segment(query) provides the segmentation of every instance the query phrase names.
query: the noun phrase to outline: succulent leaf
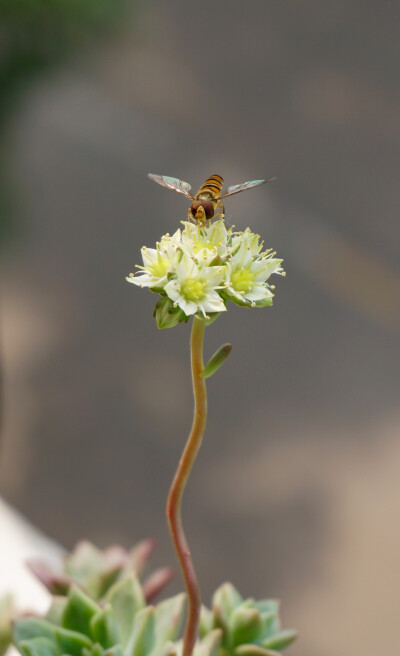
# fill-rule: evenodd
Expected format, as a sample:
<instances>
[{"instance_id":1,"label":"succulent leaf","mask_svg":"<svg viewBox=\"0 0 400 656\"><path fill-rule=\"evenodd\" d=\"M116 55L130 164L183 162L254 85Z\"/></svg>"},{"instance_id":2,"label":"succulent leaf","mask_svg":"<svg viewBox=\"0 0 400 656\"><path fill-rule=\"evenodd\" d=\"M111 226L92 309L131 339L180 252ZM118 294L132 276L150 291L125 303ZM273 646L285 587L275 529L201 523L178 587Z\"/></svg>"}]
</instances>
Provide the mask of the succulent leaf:
<instances>
[{"instance_id":1,"label":"succulent leaf","mask_svg":"<svg viewBox=\"0 0 400 656\"><path fill-rule=\"evenodd\" d=\"M205 379L211 377L224 363L229 356L232 350L232 345L228 343L223 345L215 352L206 365L199 376Z\"/></svg>"},{"instance_id":2,"label":"succulent leaf","mask_svg":"<svg viewBox=\"0 0 400 656\"><path fill-rule=\"evenodd\" d=\"M213 612L203 605L202 605L200 613L199 632L200 636L204 636L212 631L213 625Z\"/></svg>"},{"instance_id":3,"label":"succulent leaf","mask_svg":"<svg viewBox=\"0 0 400 656\"><path fill-rule=\"evenodd\" d=\"M249 604L253 604L263 613L273 612L276 616L279 613L280 605L279 601L273 599L271 600L261 600L254 602L255 601L252 599L247 600Z\"/></svg>"},{"instance_id":4,"label":"succulent leaf","mask_svg":"<svg viewBox=\"0 0 400 656\"><path fill-rule=\"evenodd\" d=\"M57 643L57 652L60 656L68 653L68 656L81 656L82 650L91 647L91 641L87 636L75 631L59 628L55 628L55 635Z\"/></svg>"},{"instance_id":5,"label":"succulent leaf","mask_svg":"<svg viewBox=\"0 0 400 656\"><path fill-rule=\"evenodd\" d=\"M261 647L257 645L249 644L245 644L247 645L242 645L236 648L234 652L235 656L280 656L279 652Z\"/></svg>"},{"instance_id":6,"label":"succulent leaf","mask_svg":"<svg viewBox=\"0 0 400 656\"><path fill-rule=\"evenodd\" d=\"M185 604L186 595L181 593L158 604L155 608L155 629L156 641L153 649L152 656L159 656L164 644L170 642L176 641L181 629Z\"/></svg>"},{"instance_id":7,"label":"succulent leaf","mask_svg":"<svg viewBox=\"0 0 400 656\"><path fill-rule=\"evenodd\" d=\"M297 632L291 629L287 629L278 632L268 638L263 642L263 646L268 649L281 650L288 646L295 640L297 636Z\"/></svg>"},{"instance_id":8,"label":"succulent leaf","mask_svg":"<svg viewBox=\"0 0 400 656\"><path fill-rule=\"evenodd\" d=\"M222 629L214 629L200 641L198 643L195 648L194 652L194 656L217 656L220 647L222 636Z\"/></svg>"},{"instance_id":9,"label":"succulent leaf","mask_svg":"<svg viewBox=\"0 0 400 656\"><path fill-rule=\"evenodd\" d=\"M228 616L227 616L223 607L218 605L214 605L213 610L213 628L222 630L221 641L222 647L228 649L231 647L232 639L232 632Z\"/></svg>"},{"instance_id":10,"label":"succulent leaf","mask_svg":"<svg viewBox=\"0 0 400 656\"><path fill-rule=\"evenodd\" d=\"M94 576L97 572L103 568L104 562L101 551L91 543L89 541L83 540L77 544L76 548L71 554L66 556L64 560L64 566L66 574L79 583L84 585L88 578Z\"/></svg>"},{"instance_id":11,"label":"succulent leaf","mask_svg":"<svg viewBox=\"0 0 400 656\"><path fill-rule=\"evenodd\" d=\"M149 558L154 551L156 544L154 539L146 539L136 544L131 550L128 555L128 561L130 569L135 571L136 575L139 576L144 568Z\"/></svg>"},{"instance_id":12,"label":"succulent leaf","mask_svg":"<svg viewBox=\"0 0 400 656\"><path fill-rule=\"evenodd\" d=\"M45 617L46 620L53 624L60 625L62 624L62 620L68 600L66 597L61 597L55 596L52 600L51 604Z\"/></svg>"},{"instance_id":13,"label":"succulent leaf","mask_svg":"<svg viewBox=\"0 0 400 656\"><path fill-rule=\"evenodd\" d=\"M231 617L232 631L232 637L234 646L251 642L255 642L260 636L263 628L262 619L259 611L254 608L248 608L240 606L234 610Z\"/></svg>"},{"instance_id":14,"label":"succulent leaf","mask_svg":"<svg viewBox=\"0 0 400 656\"><path fill-rule=\"evenodd\" d=\"M158 569L154 572L143 582L142 586L144 597L149 604L155 596L159 593L174 576L174 569L165 567Z\"/></svg>"},{"instance_id":15,"label":"succulent leaf","mask_svg":"<svg viewBox=\"0 0 400 656\"><path fill-rule=\"evenodd\" d=\"M193 652L193 656L218 656L221 652L221 647L222 629L213 629L202 638L196 642ZM181 640L175 643L176 655L182 656L183 641Z\"/></svg>"},{"instance_id":16,"label":"succulent leaf","mask_svg":"<svg viewBox=\"0 0 400 656\"><path fill-rule=\"evenodd\" d=\"M106 656L124 656L124 652L122 646L120 645L116 645L110 649L109 648L106 652Z\"/></svg>"},{"instance_id":17,"label":"succulent leaf","mask_svg":"<svg viewBox=\"0 0 400 656\"><path fill-rule=\"evenodd\" d=\"M71 587L68 597L68 600L61 618L61 623L64 628L70 629L81 633L88 636L91 636L91 621L98 611L98 606L92 599L76 586L75 585Z\"/></svg>"},{"instance_id":18,"label":"succulent leaf","mask_svg":"<svg viewBox=\"0 0 400 656\"><path fill-rule=\"evenodd\" d=\"M26 561L26 565L41 583L47 587L51 594L56 595L67 595L71 582L70 578L62 574L54 573L50 567L45 563L35 558L31 558Z\"/></svg>"},{"instance_id":19,"label":"succulent leaf","mask_svg":"<svg viewBox=\"0 0 400 656\"><path fill-rule=\"evenodd\" d=\"M105 652L103 648L102 648L100 644L96 643L97 644L94 644L90 650L85 648L84 650L83 648L82 656L104 656Z\"/></svg>"},{"instance_id":20,"label":"succulent leaf","mask_svg":"<svg viewBox=\"0 0 400 656\"><path fill-rule=\"evenodd\" d=\"M112 647L120 642L118 626L113 615L111 604L107 606L91 618L90 625L91 633L95 641L96 642L106 649L112 648Z\"/></svg>"},{"instance_id":21,"label":"succulent leaf","mask_svg":"<svg viewBox=\"0 0 400 656\"><path fill-rule=\"evenodd\" d=\"M19 646L19 650L23 656L54 656L55 652L54 643L46 638L37 637L28 641L21 642Z\"/></svg>"},{"instance_id":22,"label":"succulent leaf","mask_svg":"<svg viewBox=\"0 0 400 656\"><path fill-rule=\"evenodd\" d=\"M106 600L110 603L119 631L122 645L125 646L130 638L132 625L132 619L139 610L143 609L145 605L145 601L141 587L137 578L131 574L130 576L117 582L107 593Z\"/></svg>"},{"instance_id":23,"label":"succulent leaf","mask_svg":"<svg viewBox=\"0 0 400 656\"><path fill-rule=\"evenodd\" d=\"M139 611L136 615L134 620L132 632L125 650L124 649L125 656L147 656L153 649L155 640L154 637L155 622L154 613L154 607L148 606Z\"/></svg>"},{"instance_id":24,"label":"succulent leaf","mask_svg":"<svg viewBox=\"0 0 400 656\"><path fill-rule=\"evenodd\" d=\"M222 609L226 617L230 619L232 613L243 601L242 597L231 583L225 583L218 588L214 594L212 601L212 605L213 609L218 607Z\"/></svg>"},{"instance_id":25,"label":"succulent leaf","mask_svg":"<svg viewBox=\"0 0 400 656\"><path fill-rule=\"evenodd\" d=\"M168 642L163 648L160 654L160 656L177 656L177 650L176 645L171 642Z\"/></svg>"},{"instance_id":26,"label":"succulent leaf","mask_svg":"<svg viewBox=\"0 0 400 656\"><path fill-rule=\"evenodd\" d=\"M27 653L27 650L33 650L32 652L38 653L37 650L52 650L52 654L56 656L64 654L71 656L81 656L83 648L91 648L92 644L90 638L79 632L59 627L45 620L34 618L23 618L15 622L14 627L14 641L18 649L23 653Z\"/></svg>"},{"instance_id":27,"label":"succulent leaf","mask_svg":"<svg viewBox=\"0 0 400 656\"><path fill-rule=\"evenodd\" d=\"M20 644L20 643L37 638L45 638L55 643L55 626L46 620L33 617L17 619L14 623L13 628L13 639L18 649Z\"/></svg>"},{"instance_id":28,"label":"succulent leaf","mask_svg":"<svg viewBox=\"0 0 400 656\"><path fill-rule=\"evenodd\" d=\"M155 540L148 539L140 542L129 551L116 544L102 551L88 541L80 541L73 552L64 558L62 570L55 572L45 563L36 559L29 560L27 564L33 573L48 589L54 595L66 596L71 586L75 583L96 601L104 599L108 591L115 583L132 574L139 576L142 572L155 547ZM144 592L147 601L159 593L172 577L172 569L164 568L155 572L146 582Z\"/></svg>"}]
</instances>

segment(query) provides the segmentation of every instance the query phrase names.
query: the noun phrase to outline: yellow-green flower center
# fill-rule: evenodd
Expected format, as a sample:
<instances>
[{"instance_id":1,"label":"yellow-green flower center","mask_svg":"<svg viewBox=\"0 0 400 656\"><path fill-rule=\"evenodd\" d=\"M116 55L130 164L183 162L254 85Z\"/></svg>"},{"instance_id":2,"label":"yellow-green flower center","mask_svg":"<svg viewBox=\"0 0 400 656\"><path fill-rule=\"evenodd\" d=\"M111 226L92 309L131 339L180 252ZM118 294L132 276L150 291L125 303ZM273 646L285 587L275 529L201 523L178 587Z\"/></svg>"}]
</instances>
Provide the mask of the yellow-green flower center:
<instances>
[{"instance_id":1,"label":"yellow-green flower center","mask_svg":"<svg viewBox=\"0 0 400 656\"><path fill-rule=\"evenodd\" d=\"M243 269L238 269L232 273L230 277L231 283L234 289L238 292L248 292L252 286L254 281L254 274L247 268Z\"/></svg>"},{"instance_id":2,"label":"yellow-green flower center","mask_svg":"<svg viewBox=\"0 0 400 656\"><path fill-rule=\"evenodd\" d=\"M196 279L187 279L182 283L181 288L181 293L187 301L191 301L195 302L200 300L205 296L204 288L207 282Z\"/></svg>"},{"instance_id":3,"label":"yellow-green flower center","mask_svg":"<svg viewBox=\"0 0 400 656\"><path fill-rule=\"evenodd\" d=\"M209 240L204 240L200 238L194 243L194 247L193 252L197 255L201 250L206 249L211 250L215 248L215 244L214 244Z\"/></svg>"},{"instance_id":4,"label":"yellow-green flower center","mask_svg":"<svg viewBox=\"0 0 400 656\"><path fill-rule=\"evenodd\" d=\"M150 273L156 278L161 278L165 276L169 269L171 265L169 259L158 254L157 260L151 265L150 269Z\"/></svg>"}]
</instances>

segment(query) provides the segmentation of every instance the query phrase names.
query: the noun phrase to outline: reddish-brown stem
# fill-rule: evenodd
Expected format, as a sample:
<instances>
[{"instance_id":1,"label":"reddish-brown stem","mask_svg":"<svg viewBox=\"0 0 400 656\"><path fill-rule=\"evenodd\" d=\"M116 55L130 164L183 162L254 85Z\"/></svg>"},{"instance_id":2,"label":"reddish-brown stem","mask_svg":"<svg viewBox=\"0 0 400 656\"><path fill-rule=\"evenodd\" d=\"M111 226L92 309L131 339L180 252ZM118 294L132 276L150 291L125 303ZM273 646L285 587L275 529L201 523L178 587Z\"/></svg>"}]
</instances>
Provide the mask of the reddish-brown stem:
<instances>
[{"instance_id":1,"label":"reddish-brown stem","mask_svg":"<svg viewBox=\"0 0 400 656\"><path fill-rule=\"evenodd\" d=\"M207 417L207 400L205 380L199 376L204 367L203 358L203 342L205 327L205 321L194 316L191 337L191 360L194 402L194 415L192 428L181 458L173 481L170 490L167 503L167 515L171 534L179 560L186 586L188 598L188 612L184 637L182 656L191 656L197 637L201 603L200 591L188 544L184 532L182 524L181 507L182 498L185 487L204 434Z\"/></svg>"}]
</instances>

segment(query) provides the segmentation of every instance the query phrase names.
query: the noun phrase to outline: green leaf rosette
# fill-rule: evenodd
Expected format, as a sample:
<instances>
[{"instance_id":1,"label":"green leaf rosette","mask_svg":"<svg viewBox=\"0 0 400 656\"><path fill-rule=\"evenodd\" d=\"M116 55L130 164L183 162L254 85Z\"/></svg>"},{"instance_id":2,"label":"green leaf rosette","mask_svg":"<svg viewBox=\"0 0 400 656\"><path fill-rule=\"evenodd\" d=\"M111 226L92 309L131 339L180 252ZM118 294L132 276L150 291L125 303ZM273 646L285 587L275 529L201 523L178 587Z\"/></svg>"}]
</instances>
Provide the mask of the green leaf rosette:
<instances>
[{"instance_id":1,"label":"green leaf rosette","mask_svg":"<svg viewBox=\"0 0 400 656\"><path fill-rule=\"evenodd\" d=\"M244 600L232 584L226 583L217 589L213 597L211 611L203 606L201 615L200 630L201 635L205 636L215 629L221 629L221 642L217 656L274 656L294 641L297 636L296 630L288 629L282 629L279 617L279 602L272 600L256 601L252 599Z\"/></svg>"},{"instance_id":2,"label":"green leaf rosette","mask_svg":"<svg viewBox=\"0 0 400 656\"><path fill-rule=\"evenodd\" d=\"M17 620L14 625L14 643L23 656L162 656L167 653L176 654L172 642L178 638L181 629L184 607L185 595L181 594L166 600L155 606L146 606L144 595L138 579L131 575L113 585L108 591L104 601L101 605L76 586L71 587L67 597L61 598L56 597L46 617L42 619L31 617Z\"/></svg>"}]
</instances>

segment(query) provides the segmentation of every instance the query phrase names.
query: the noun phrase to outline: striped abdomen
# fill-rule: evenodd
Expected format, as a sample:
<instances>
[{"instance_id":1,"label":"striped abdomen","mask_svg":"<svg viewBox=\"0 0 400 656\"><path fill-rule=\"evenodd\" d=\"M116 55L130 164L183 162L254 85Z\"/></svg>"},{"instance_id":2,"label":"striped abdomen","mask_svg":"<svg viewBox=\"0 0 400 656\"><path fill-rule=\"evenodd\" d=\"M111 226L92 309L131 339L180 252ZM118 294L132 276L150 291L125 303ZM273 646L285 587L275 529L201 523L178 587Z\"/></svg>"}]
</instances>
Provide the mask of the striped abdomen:
<instances>
[{"instance_id":1,"label":"striped abdomen","mask_svg":"<svg viewBox=\"0 0 400 656\"><path fill-rule=\"evenodd\" d=\"M207 179L202 186L196 196L194 200L216 200L220 195L223 182L223 178L215 173Z\"/></svg>"}]
</instances>

